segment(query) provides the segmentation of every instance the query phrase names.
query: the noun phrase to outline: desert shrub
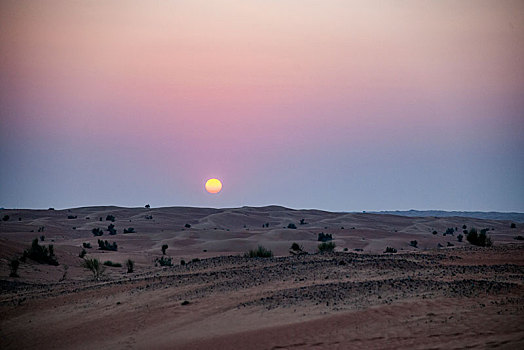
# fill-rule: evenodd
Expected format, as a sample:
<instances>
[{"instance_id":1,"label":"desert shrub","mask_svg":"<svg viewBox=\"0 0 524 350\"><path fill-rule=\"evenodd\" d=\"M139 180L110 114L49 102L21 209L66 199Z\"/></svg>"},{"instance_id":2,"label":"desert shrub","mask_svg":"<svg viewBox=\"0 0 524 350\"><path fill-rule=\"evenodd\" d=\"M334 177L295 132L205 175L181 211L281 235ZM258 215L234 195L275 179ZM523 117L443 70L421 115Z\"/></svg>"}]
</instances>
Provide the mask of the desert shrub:
<instances>
[{"instance_id":1,"label":"desert shrub","mask_svg":"<svg viewBox=\"0 0 524 350\"><path fill-rule=\"evenodd\" d=\"M135 233L135 231L133 227L130 227L126 229L125 227L123 231L125 233L123 234L131 233Z\"/></svg>"},{"instance_id":2,"label":"desert shrub","mask_svg":"<svg viewBox=\"0 0 524 350\"><path fill-rule=\"evenodd\" d=\"M20 263L18 259L16 258L14 258L9 261L10 273L9 277L19 277L18 273L17 273L19 266Z\"/></svg>"},{"instance_id":3,"label":"desert shrub","mask_svg":"<svg viewBox=\"0 0 524 350\"><path fill-rule=\"evenodd\" d=\"M332 239L332 234L325 234L322 232L318 234L317 242L318 241L324 242L331 241Z\"/></svg>"},{"instance_id":4,"label":"desert shrub","mask_svg":"<svg viewBox=\"0 0 524 350\"><path fill-rule=\"evenodd\" d=\"M194 258L190 261L193 263L201 262L200 261L200 259L198 258Z\"/></svg>"},{"instance_id":5,"label":"desert shrub","mask_svg":"<svg viewBox=\"0 0 524 350\"><path fill-rule=\"evenodd\" d=\"M132 273L134 270L134 264L133 260L129 259L127 259L125 263L127 268L127 273Z\"/></svg>"},{"instance_id":6,"label":"desert shrub","mask_svg":"<svg viewBox=\"0 0 524 350\"><path fill-rule=\"evenodd\" d=\"M457 237L457 241L460 242L464 241L463 240L463 235L461 234L460 233Z\"/></svg>"},{"instance_id":7,"label":"desert shrub","mask_svg":"<svg viewBox=\"0 0 524 350\"><path fill-rule=\"evenodd\" d=\"M79 255L80 258L84 258L87 253L85 249L82 249L82 250Z\"/></svg>"},{"instance_id":8,"label":"desert shrub","mask_svg":"<svg viewBox=\"0 0 524 350\"><path fill-rule=\"evenodd\" d=\"M492 246L492 242L491 237L490 237L486 234L487 230L481 230L481 234L478 234L476 229L472 227L466 237L466 238L471 244L484 247L488 247Z\"/></svg>"},{"instance_id":9,"label":"desert shrub","mask_svg":"<svg viewBox=\"0 0 524 350\"><path fill-rule=\"evenodd\" d=\"M180 262L180 265L184 266L185 264L186 266L186 263L184 259L183 258Z\"/></svg>"},{"instance_id":10,"label":"desert shrub","mask_svg":"<svg viewBox=\"0 0 524 350\"><path fill-rule=\"evenodd\" d=\"M447 246L450 247L454 246L455 245L450 242L447 242Z\"/></svg>"},{"instance_id":11,"label":"desert shrub","mask_svg":"<svg viewBox=\"0 0 524 350\"><path fill-rule=\"evenodd\" d=\"M293 242L290 248L291 250L296 251L300 251L302 250L300 246L295 242Z\"/></svg>"},{"instance_id":12,"label":"desert shrub","mask_svg":"<svg viewBox=\"0 0 524 350\"><path fill-rule=\"evenodd\" d=\"M515 223L511 223L510 226L510 228L516 228L516 224Z\"/></svg>"},{"instance_id":13,"label":"desert shrub","mask_svg":"<svg viewBox=\"0 0 524 350\"><path fill-rule=\"evenodd\" d=\"M447 235L453 235L454 233L454 229L452 228L447 228L446 232L443 234L444 236Z\"/></svg>"},{"instance_id":14,"label":"desert shrub","mask_svg":"<svg viewBox=\"0 0 524 350\"><path fill-rule=\"evenodd\" d=\"M169 257L162 256L159 260L157 257L156 262L161 266L169 266L167 267L173 266L172 262L172 258L167 258Z\"/></svg>"},{"instance_id":15,"label":"desert shrub","mask_svg":"<svg viewBox=\"0 0 524 350\"><path fill-rule=\"evenodd\" d=\"M273 252L270 250L269 250L262 246L257 246L259 247L255 250L250 250L246 253L244 255L245 257L254 258L259 257L266 258L271 257L273 256Z\"/></svg>"},{"instance_id":16,"label":"desert shrub","mask_svg":"<svg viewBox=\"0 0 524 350\"><path fill-rule=\"evenodd\" d=\"M188 223L187 223L183 226L186 228L191 228L191 225Z\"/></svg>"},{"instance_id":17,"label":"desert shrub","mask_svg":"<svg viewBox=\"0 0 524 350\"><path fill-rule=\"evenodd\" d=\"M2 220L4 221L8 221L10 217L10 216L6 214L6 215L3 216Z\"/></svg>"},{"instance_id":18,"label":"desert shrub","mask_svg":"<svg viewBox=\"0 0 524 350\"><path fill-rule=\"evenodd\" d=\"M91 231L94 236L102 236L103 234L103 230L99 228L93 228Z\"/></svg>"},{"instance_id":19,"label":"desert shrub","mask_svg":"<svg viewBox=\"0 0 524 350\"><path fill-rule=\"evenodd\" d=\"M45 235L41 235L40 237L40 241L42 242L45 241Z\"/></svg>"},{"instance_id":20,"label":"desert shrub","mask_svg":"<svg viewBox=\"0 0 524 350\"><path fill-rule=\"evenodd\" d=\"M324 252L333 252L336 246L334 242L321 242L317 247L319 252L323 253Z\"/></svg>"},{"instance_id":21,"label":"desert shrub","mask_svg":"<svg viewBox=\"0 0 524 350\"><path fill-rule=\"evenodd\" d=\"M42 226L38 228L38 232L44 232L45 228L45 226Z\"/></svg>"},{"instance_id":22,"label":"desert shrub","mask_svg":"<svg viewBox=\"0 0 524 350\"><path fill-rule=\"evenodd\" d=\"M295 229L297 228L295 224L293 223L289 223L287 227L289 229Z\"/></svg>"},{"instance_id":23,"label":"desert shrub","mask_svg":"<svg viewBox=\"0 0 524 350\"><path fill-rule=\"evenodd\" d=\"M515 240L524 240L524 236L519 235L519 236L514 237Z\"/></svg>"},{"instance_id":24,"label":"desert shrub","mask_svg":"<svg viewBox=\"0 0 524 350\"><path fill-rule=\"evenodd\" d=\"M180 304L184 306L190 304L190 302L186 300L185 300Z\"/></svg>"},{"instance_id":25,"label":"desert shrub","mask_svg":"<svg viewBox=\"0 0 524 350\"><path fill-rule=\"evenodd\" d=\"M114 224L109 224L107 230L108 230L110 235L116 235L117 233L117 232L115 228Z\"/></svg>"},{"instance_id":26,"label":"desert shrub","mask_svg":"<svg viewBox=\"0 0 524 350\"><path fill-rule=\"evenodd\" d=\"M261 226L268 228L269 227L269 223L268 222L264 224Z\"/></svg>"},{"instance_id":27,"label":"desert shrub","mask_svg":"<svg viewBox=\"0 0 524 350\"><path fill-rule=\"evenodd\" d=\"M306 220L303 218L304 219L300 219L300 225L304 225L308 223L304 221Z\"/></svg>"},{"instance_id":28,"label":"desert shrub","mask_svg":"<svg viewBox=\"0 0 524 350\"><path fill-rule=\"evenodd\" d=\"M107 215L105 220L107 221L111 221L113 222L115 221L115 217L112 215Z\"/></svg>"},{"instance_id":29,"label":"desert shrub","mask_svg":"<svg viewBox=\"0 0 524 350\"><path fill-rule=\"evenodd\" d=\"M385 249L384 253L395 253L398 251L395 248L391 247L386 247L386 251Z\"/></svg>"},{"instance_id":30,"label":"desert shrub","mask_svg":"<svg viewBox=\"0 0 524 350\"><path fill-rule=\"evenodd\" d=\"M51 207L49 208L47 209L53 211L55 210L53 207Z\"/></svg>"},{"instance_id":31,"label":"desert shrub","mask_svg":"<svg viewBox=\"0 0 524 350\"><path fill-rule=\"evenodd\" d=\"M417 248L418 243L417 240L414 240L410 241L410 246Z\"/></svg>"},{"instance_id":32,"label":"desert shrub","mask_svg":"<svg viewBox=\"0 0 524 350\"><path fill-rule=\"evenodd\" d=\"M84 242L83 244L83 248L88 248L88 249L92 248L91 244L88 242Z\"/></svg>"},{"instance_id":33,"label":"desert shrub","mask_svg":"<svg viewBox=\"0 0 524 350\"><path fill-rule=\"evenodd\" d=\"M98 242L99 248L100 250L117 251L118 249L117 244L116 242L110 243L106 240L100 240L99 238Z\"/></svg>"},{"instance_id":34,"label":"desert shrub","mask_svg":"<svg viewBox=\"0 0 524 350\"><path fill-rule=\"evenodd\" d=\"M435 230L431 233L434 235L437 235L438 232Z\"/></svg>"},{"instance_id":35,"label":"desert shrub","mask_svg":"<svg viewBox=\"0 0 524 350\"><path fill-rule=\"evenodd\" d=\"M345 252L347 252L349 250L346 246L343 250Z\"/></svg>"},{"instance_id":36,"label":"desert shrub","mask_svg":"<svg viewBox=\"0 0 524 350\"><path fill-rule=\"evenodd\" d=\"M111 267L122 267L122 264L120 263L115 263L111 261L105 261L103 264L103 265Z\"/></svg>"},{"instance_id":37,"label":"desert shrub","mask_svg":"<svg viewBox=\"0 0 524 350\"><path fill-rule=\"evenodd\" d=\"M145 218L147 220L152 220L153 218L153 216L151 215L146 215Z\"/></svg>"},{"instance_id":38,"label":"desert shrub","mask_svg":"<svg viewBox=\"0 0 524 350\"><path fill-rule=\"evenodd\" d=\"M88 269L93 273L93 277L95 280L99 280L105 270L105 267L100 263L99 259L95 258L90 258L92 259L84 259L83 263L82 264L83 267Z\"/></svg>"},{"instance_id":39,"label":"desert shrub","mask_svg":"<svg viewBox=\"0 0 524 350\"><path fill-rule=\"evenodd\" d=\"M168 246L167 244L163 244L161 248L163 256L164 255L165 255L167 248L168 250Z\"/></svg>"},{"instance_id":40,"label":"desert shrub","mask_svg":"<svg viewBox=\"0 0 524 350\"><path fill-rule=\"evenodd\" d=\"M467 225L464 224L462 227L463 230L467 229Z\"/></svg>"},{"instance_id":41,"label":"desert shrub","mask_svg":"<svg viewBox=\"0 0 524 350\"><path fill-rule=\"evenodd\" d=\"M45 245L40 246L38 243L38 238L35 238L32 242L31 247L23 252L22 260L25 261L26 257L39 263L47 264L51 265L58 266L59 264L54 254L54 248L52 244L46 247Z\"/></svg>"},{"instance_id":42,"label":"desert shrub","mask_svg":"<svg viewBox=\"0 0 524 350\"><path fill-rule=\"evenodd\" d=\"M77 219L77 216L70 215L69 214L67 218L70 219Z\"/></svg>"},{"instance_id":43,"label":"desert shrub","mask_svg":"<svg viewBox=\"0 0 524 350\"><path fill-rule=\"evenodd\" d=\"M149 203L148 205L147 203L145 206L146 209L149 209L150 207Z\"/></svg>"}]
</instances>

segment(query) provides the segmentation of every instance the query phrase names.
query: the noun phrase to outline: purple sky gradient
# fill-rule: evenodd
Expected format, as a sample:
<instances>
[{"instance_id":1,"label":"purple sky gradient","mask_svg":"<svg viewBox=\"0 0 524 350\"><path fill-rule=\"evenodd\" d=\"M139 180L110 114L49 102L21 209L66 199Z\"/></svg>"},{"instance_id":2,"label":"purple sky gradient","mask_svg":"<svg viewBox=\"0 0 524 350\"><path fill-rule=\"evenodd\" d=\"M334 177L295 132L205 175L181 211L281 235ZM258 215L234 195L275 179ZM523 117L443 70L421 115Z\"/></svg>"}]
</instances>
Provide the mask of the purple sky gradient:
<instances>
[{"instance_id":1,"label":"purple sky gradient","mask_svg":"<svg viewBox=\"0 0 524 350\"><path fill-rule=\"evenodd\" d=\"M186 205L220 207L277 204L297 208L317 208L343 211L412 209L524 211L524 4L520 1L203 1L191 0L158 2L128 1L77 2L65 1L16 1L0 2L0 207L37 208L98 205L151 206ZM219 195L210 195L203 190L206 178L219 177L225 186Z\"/></svg>"}]
</instances>

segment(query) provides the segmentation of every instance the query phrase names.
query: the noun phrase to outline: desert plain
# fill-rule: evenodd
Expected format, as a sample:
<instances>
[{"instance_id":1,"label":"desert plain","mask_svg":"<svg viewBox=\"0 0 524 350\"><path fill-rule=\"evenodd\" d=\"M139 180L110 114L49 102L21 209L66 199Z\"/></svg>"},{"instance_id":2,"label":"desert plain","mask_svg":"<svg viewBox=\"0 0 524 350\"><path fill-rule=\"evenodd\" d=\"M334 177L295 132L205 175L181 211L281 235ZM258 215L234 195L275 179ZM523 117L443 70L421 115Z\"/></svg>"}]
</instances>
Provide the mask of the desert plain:
<instances>
[{"instance_id":1,"label":"desert plain","mask_svg":"<svg viewBox=\"0 0 524 350\"><path fill-rule=\"evenodd\" d=\"M447 349L476 348L523 349L524 343L524 241L515 238L524 235L524 222L512 228L510 221L455 217L417 217L364 213L338 213L315 210L294 210L277 206L217 209L180 207L152 208L90 207L59 210L0 209L0 231L0 349L372 349ZM42 246L52 244L58 265L41 264L28 258L20 262L16 277L10 277L10 261L20 258L36 237ZM493 242L493 247L478 247L459 237L464 228L486 229ZM83 265L85 258L123 264L119 267L108 266L97 280ZM318 252L319 233L329 234L336 246L333 252ZM246 252L259 246L272 250L274 257L244 257ZM117 243L117 251L98 250L98 238ZM130 258L134 263L133 272L128 272L124 262ZM159 259L171 259L172 266L159 266ZM109 234L108 225L114 225L117 234ZM94 236L93 229L101 228L102 236ZM297 251L290 248L294 242L301 248ZM385 253L387 247L394 248L396 253Z\"/></svg>"}]
</instances>

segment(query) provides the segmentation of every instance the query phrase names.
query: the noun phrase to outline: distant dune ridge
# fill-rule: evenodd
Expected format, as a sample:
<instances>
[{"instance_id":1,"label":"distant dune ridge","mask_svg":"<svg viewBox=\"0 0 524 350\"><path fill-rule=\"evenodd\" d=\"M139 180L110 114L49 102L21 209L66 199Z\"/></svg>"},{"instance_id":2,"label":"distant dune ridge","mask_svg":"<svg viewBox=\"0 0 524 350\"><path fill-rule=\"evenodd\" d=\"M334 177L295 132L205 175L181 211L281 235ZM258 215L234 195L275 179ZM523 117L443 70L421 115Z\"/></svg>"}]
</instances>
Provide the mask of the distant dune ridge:
<instances>
[{"instance_id":1,"label":"distant dune ridge","mask_svg":"<svg viewBox=\"0 0 524 350\"><path fill-rule=\"evenodd\" d=\"M399 348L524 347L524 237L524 225L516 220L499 220L470 217L426 215L420 217L370 213L352 213L291 209L279 206L228 208L167 207L163 208L131 208L101 206L54 210L0 209L0 348L81 349L147 348L164 349L237 349L318 348L322 349ZM460 235L473 228L488 234L494 242L494 247L476 247ZM59 265L37 262L32 256L52 255ZM14 260L18 262L15 276L11 273ZM319 254L319 244L330 248ZM244 255L249 251L273 253ZM89 266L100 266L99 270L88 270Z\"/></svg>"},{"instance_id":2,"label":"distant dune ridge","mask_svg":"<svg viewBox=\"0 0 524 350\"><path fill-rule=\"evenodd\" d=\"M387 214L403 216L414 217L424 217L428 216L439 217L467 217L483 219L496 220L511 220L509 221L524 223L524 213L514 212L490 212L472 211L474 212L466 211L453 211L431 210L412 210L405 211L372 211L369 213Z\"/></svg>"}]
</instances>

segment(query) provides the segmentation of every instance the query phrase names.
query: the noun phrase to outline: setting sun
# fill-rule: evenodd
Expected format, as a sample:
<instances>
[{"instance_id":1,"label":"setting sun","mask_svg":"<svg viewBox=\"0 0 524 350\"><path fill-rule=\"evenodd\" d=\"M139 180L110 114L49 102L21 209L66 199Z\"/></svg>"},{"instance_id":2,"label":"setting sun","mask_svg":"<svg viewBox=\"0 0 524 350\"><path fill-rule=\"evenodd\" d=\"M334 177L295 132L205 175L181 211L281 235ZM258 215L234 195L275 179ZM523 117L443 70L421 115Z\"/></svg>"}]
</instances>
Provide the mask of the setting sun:
<instances>
[{"instance_id":1,"label":"setting sun","mask_svg":"<svg viewBox=\"0 0 524 350\"><path fill-rule=\"evenodd\" d=\"M220 192L222 188L222 184L221 181L215 178L213 178L206 181L205 187L206 191L213 194Z\"/></svg>"}]
</instances>

